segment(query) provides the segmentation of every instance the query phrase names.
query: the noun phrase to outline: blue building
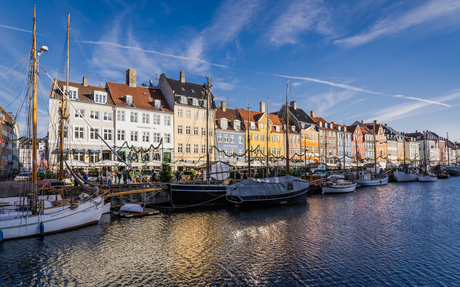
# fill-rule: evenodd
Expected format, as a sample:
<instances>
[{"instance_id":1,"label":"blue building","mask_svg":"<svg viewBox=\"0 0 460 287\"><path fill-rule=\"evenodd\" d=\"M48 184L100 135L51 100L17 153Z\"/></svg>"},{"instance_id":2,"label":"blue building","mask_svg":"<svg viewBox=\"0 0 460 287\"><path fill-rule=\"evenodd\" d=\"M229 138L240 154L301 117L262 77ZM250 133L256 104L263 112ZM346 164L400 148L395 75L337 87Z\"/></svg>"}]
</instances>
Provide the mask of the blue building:
<instances>
[{"instance_id":1,"label":"blue building","mask_svg":"<svg viewBox=\"0 0 460 287\"><path fill-rule=\"evenodd\" d=\"M227 109L225 101L221 101L221 107L217 107L216 114L215 144L216 150L216 161L223 161L231 163L235 163L239 160L241 161L245 160L246 140L245 133L242 129L241 122L238 118L237 113L235 109Z\"/></svg>"}]
</instances>

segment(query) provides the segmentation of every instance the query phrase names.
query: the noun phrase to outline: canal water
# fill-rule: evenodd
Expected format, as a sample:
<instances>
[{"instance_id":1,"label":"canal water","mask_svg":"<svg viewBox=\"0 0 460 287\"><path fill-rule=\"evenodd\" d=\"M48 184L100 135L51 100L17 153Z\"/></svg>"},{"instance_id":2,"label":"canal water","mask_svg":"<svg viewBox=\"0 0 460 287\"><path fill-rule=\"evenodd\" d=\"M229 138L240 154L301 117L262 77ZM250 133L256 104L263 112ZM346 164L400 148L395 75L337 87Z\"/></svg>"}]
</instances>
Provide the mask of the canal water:
<instances>
[{"instance_id":1,"label":"canal water","mask_svg":"<svg viewBox=\"0 0 460 287\"><path fill-rule=\"evenodd\" d=\"M391 183L387 186L356 189L356 193L340 195L318 195L309 197L306 204L259 210L246 210L226 209L202 211L165 213L155 216L133 219L118 219L105 214L99 224L73 231L44 237L10 241L0 244L0 286L174 286L450 286L459 285L460 278L460 178L451 178L433 183Z\"/></svg>"}]
</instances>

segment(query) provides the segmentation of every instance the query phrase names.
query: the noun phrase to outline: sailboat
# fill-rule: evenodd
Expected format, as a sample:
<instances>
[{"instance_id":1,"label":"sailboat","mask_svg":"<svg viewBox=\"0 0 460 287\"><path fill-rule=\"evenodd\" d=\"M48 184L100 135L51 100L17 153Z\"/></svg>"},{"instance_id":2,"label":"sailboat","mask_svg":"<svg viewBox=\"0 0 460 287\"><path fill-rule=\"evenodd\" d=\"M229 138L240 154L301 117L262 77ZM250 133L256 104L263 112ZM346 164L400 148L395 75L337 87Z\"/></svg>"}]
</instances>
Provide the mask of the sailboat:
<instances>
[{"instance_id":1,"label":"sailboat","mask_svg":"<svg viewBox=\"0 0 460 287\"><path fill-rule=\"evenodd\" d=\"M427 171L427 167L429 164L429 156L427 160L427 142L426 137L427 139L427 135L425 132L424 137L424 172L422 173L418 176L417 180L421 182L433 182L437 181L437 176Z\"/></svg>"},{"instance_id":2,"label":"sailboat","mask_svg":"<svg viewBox=\"0 0 460 287\"><path fill-rule=\"evenodd\" d=\"M360 171L358 175L360 179L356 182L361 186L377 186L384 185L388 184L389 176L382 173L378 173L377 170L377 163L376 146L375 133L376 125L376 121L374 120L373 132L374 146L374 172L372 173L370 172Z\"/></svg>"},{"instance_id":3,"label":"sailboat","mask_svg":"<svg viewBox=\"0 0 460 287\"><path fill-rule=\"evenodd\" d=\"M32 69L30 78L32 81L32 105L33 133L32 146L33 150L32 173L32 184L28 185L30 189L25 192L23 199L23 203L31 207L27 208L22 207L17 209L2 213L0 217L0 242L4 240L20 238L41 235L73 229L98 222L102 214L104 203L103 198L97 195L98 188L86 190L92 192L92 196L83 192L78 199L69 199L50 201L42 197L38 196L37 175L37 155L36 146L37 138L37 80L38 76L37 67L37 59L43 53L48 51L47 46L42 46L38 53L36 47L36 9L34 5L33 34L33 42L31 54L32 58ZM68 42L69 29L67 35L67 46Z\"/></svg>"},{"instance_id":4,"label":"sailboat","mask_svg":"<svg viewBox=\"0 0 460 287\"><path fill-rule=\"evenodd\" d=\"M228 201L233 203L238 207L261 207L272 206L305 202L308 194L309 181L288 175L285 176L260 179L250 178L234 185L227 186L227 192L226 197ZM286 160L286 173L289 173L289 131L289 115L288 108L289 81L287 81L286 104L286 126L285 130Z\"/></svg>"}]
</instances>

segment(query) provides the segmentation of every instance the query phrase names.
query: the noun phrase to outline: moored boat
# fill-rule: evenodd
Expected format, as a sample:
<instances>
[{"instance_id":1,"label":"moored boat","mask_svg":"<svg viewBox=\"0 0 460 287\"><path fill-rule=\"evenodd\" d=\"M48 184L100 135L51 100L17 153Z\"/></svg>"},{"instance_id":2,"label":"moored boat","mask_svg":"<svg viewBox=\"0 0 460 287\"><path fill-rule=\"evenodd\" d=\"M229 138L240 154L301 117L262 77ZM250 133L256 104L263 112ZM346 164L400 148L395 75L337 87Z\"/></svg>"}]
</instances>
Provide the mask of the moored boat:
<instances>
[{"instance_id":1,"label":"moored boat","mask_svg":"<svg viewBox=\"0 0 460 287\"><path fill-rule=\"evenodd\" d=\"M203 184L174 184L172 183L168 185L171 203L173 207L207 206L225 205L230 203L226 199L226 194L227 190L225 185L209 184L211 185Z\"/></svg>"},{"instance_id":2,"label":"moored boat","mask_svg":"<svg viewBox=\"0 0 460 287\"><path fill-rule=\"evenodd\" d=\"M396 170L394 173L394 177L397 182L410 182L417 181L418 179L418 174L411 170L405 171Z\"/></svg>"},{"instance_id":3,"label":"moored boat","mask_svg":"<svg viewBox=\"0 0 460 287\"><path fill-rule=\"evenodd\" d=\"M322 193L324 194L339 193L349 193L354 192L355 189L357 185L357 183L355 183L345 180L343 175L332 175L328 177L328 178L322 185Z\"/></svg>"},{"instance_id":4,"label":"moored boat","mask_svg":"<svg viewBox=\"0 0 460 287\"><path fill-rule=\"evenodd\" d=\"M417 180L421 182L433 182L437 181L437 177L438 176L434 175L427 173L428 174L423 174L419 175Z\"/></svg>"},{"instance_id":5,"label":"moored boat","mask_svg":"<svg viewBox=\"0 0 460 287\"><path fill-rule=\"evenodd\" d=\"M377 186L389 184L388 183L389 176L385 174L377 174L368 172L360 171L358 177L359 175L359 179L355 182L361 186Z\"/></svg>"}]
</instances>

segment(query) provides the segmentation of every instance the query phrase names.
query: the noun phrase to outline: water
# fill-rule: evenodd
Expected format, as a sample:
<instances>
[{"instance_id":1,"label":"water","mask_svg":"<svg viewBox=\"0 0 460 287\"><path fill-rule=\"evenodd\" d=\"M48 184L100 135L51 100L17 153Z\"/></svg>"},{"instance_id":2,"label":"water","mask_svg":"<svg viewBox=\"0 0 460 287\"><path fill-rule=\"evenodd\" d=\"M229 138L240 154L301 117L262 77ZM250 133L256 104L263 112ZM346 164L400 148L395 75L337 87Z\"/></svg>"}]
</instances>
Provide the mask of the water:
<instances>
[{"instance_id":1,"label":"water","mask_svg":"<svg viewBox=\"0 0 460 287\"><path fill-rule=\"evenodd\" d=\"M432 183L391 183L386 187L362 188L351 194L308 197L307 204L260 210L219 210L173 213L135 219L118 219L105 214L99 224L77 230L44 237L10 241L0 244L0 286L34 285L61 286L298 286L451 286L460 283L460 178L452 178Z\"/></svg>"}]
</instances>

